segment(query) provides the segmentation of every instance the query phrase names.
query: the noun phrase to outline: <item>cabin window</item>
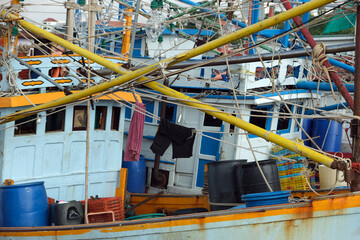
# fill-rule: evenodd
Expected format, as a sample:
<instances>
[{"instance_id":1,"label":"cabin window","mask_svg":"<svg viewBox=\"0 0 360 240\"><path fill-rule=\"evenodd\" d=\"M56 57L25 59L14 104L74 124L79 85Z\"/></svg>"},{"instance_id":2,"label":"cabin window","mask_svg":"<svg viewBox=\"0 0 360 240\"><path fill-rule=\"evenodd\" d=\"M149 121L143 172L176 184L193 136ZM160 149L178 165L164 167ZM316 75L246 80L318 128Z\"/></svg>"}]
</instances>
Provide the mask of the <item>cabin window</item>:
<instances>
[{"instance_id":1,"label":"cabin window","mask_svg":"<svg viewBox=\"0 0 360 240\"><path fill-rule=\"evenodd\" d=\"M17 135L32 134L36 134L36 123L37 115L35 114L15 121L15 128L14 133L15 137Z\"/></svg>"},{"instance_id":2,"label":"cabin window","mask_svg":"<svg viewBox=\"0 0 360 240\"><path fill-rule=\"evenodd\" d=\"M291 65L287 65L287 69L286 73L285 78L292 77L298 78L299 77L300 67L301 66L294 67Z\"/></svg>"},{"instance_id":3,"label":"cabin window","mask_svg":"<svg viewBox=\"0 0 360 240\"><path fill-rule=\"evenodd\" d=\"M47 111L46 123L45 132L60 131L64 131L65 121L65 109L64 107L62 108L58 108L52 111Z\"/></svg>"},{"instance_id":4,"label":"cabin window","mask_svg":"<svg viewBox=\"0 0 360 240\"><path fill-rule=\"evenodd\" d=\"M95 124L94 128L98 130L105 130L106 126L106 121L107 107L105 106L96 106L95 115Z\"/></svg>"},{"instance_id":5,"label":"cabin window","mask_svg":"<svg viewBox=\"0 0 360 240\"><path fill-rule=\"evenodd\" d=\"M230 125L229 132L232 133L236 132L235 131L235 126L231 124Z\"/></svg>"},{"instance_id":6,"label":"cabin window","mask_svg":"<svg viewBox=\"0 0 360 240\"><path fill-rule=\"evenodd\" d=\"M307 69L304 68L303 70L303 74L302 78L307 78L308 73Z\"/></svg>"},{"instance_id":7,"label":"cabin window","mask_svg":"<svg viewBox=\"0 0 360 240\"><path fill-rule=\"evenodd\" d=\"M217 118L205 113L203 126L220 127L222 126L222 120L218 119Z\"/></svg>"},{"instance_id":8,"label":"cabin window","mask_svg":"<svg viewBox=\"0 0 360 240\"><path fill-rule=\"evenodd\" d=\"M70 70L66 67L54 67L49 70L48 75L52 77L64 77L68 75L69 71Z\"/></svg>"},{"instance_id":9,"label":"cabin window","mask_svg":"<svg viewBox=\"0 0 360 240\"><path fill-rule=\"evenodd\" d=\"M113 107L112 110L111 128L111 130L119 131L117 130L119 130L120 116L121 108L119 107Z\"/></svg>"},{"instance_id":10,"label":"cabin window","mask_svg":"<svg viewBox=\"0 0 360 240\"><path fill-rule=\"evenodd\" d=\"M173 104L166 103L165 114L165 119L166 119L171 122L175 122L176 112L176 106ZM159 116L161 116L161 105L164 103L160 103L159 106Z\"/></svg>"},{"instance_id":11,"label":"cabin window","mask_svg":"<svg viewBox=\"0 0 360 240\"><path fill-rule=\"evenodd\" d=\"M296 112L297 116L297 120L300 125L301 125L301 118L300 116L302 113L303 108L300 106L298 106ZM294 131L299 131L300 128L298 124L297 123ZM299 104L302 105L302 103Z\"/></svg>"},{"instance_id":12,"label":"cabin window","mask_svg":"<svg viewBox=\"0 0 360 240\"><path fill-rule=\"evenodd\" d=\"M266 129L267 122L268 120L267 115L268 117L268 108L257 108L259 109L255 109L250 112L250 123L255 125L261 128Z\"/></svg>"},{"instance_id":13,"label":"cabin window","mask_svg":"<svg viewBox=\"0 0 360 240\"><path fill-rule=\"evenodd\" d=\"M231 134L235 132L235 125L230 124L229 131L230 135ZM235 111L232 115L232 116L236 117Z\"/></svg>"},{"instance_id":14,"label":"cabin window","mask_svg":"<svg viewBox=\"0 0 360 240\"><path fill-rule=\"evenodd\" d=\"M39 77L39 75L35 72L30 70L29 73L30 71L30 79L35 79ZM40 72L41 72L39 68L35 68Z\"/></svg>"},{"instance_id":15,"label":"cabin window","mask_svg":"<svg viewBox=\"0 0 360 240\"><path fill-rule=\"evenodd\" d=\"M279 131L283 130L281 133L289 132L288 131L290 127L291 119L291 113L293 106L288 106L290 109L290 113L288 110L285 105L281 105L279 110L279 114L277 130Z\"/></svg>"},{"instance_id":16,"label":"cabin window","mask_svg":"<svg viewBox=\"0 0 360 240\"><path fill-rule=\"evenodd\" d=\"M270 130L271 126L271 118L272 114L271 112L273 108L273 106L269 105L268 106L264 106L258 107L252 106L252 109L250 113L250 117L249 122L261 128L268 130ZM257 136L255 135L250 134L249 137L252 138Z\"/></svg>"},{"instance_id":17,"label":"cabin window","mask_svg":"<svg viewBox=\"0 0 360 240\"><path fill-rule=\"evenodd\" d=\"M74 109L73 126L73 131L75 131L86 130L87 126L87 107L85 106L75 106Z\"/></svg>"},{"instance_id":18,"label":"cabin window","mask_svg":"<svg viewBox=\"0 0 360 240\"><path fill-rule=\"evenodd\" d=\"M279 72L279 66L275 66L273 67L269 67L265 69L266 68L261 67L257 67L255 71L255 81L261 80L262 79L269 78L269 74L271 77L272 78L278 78Z\"/></svg>"},{"instance_id":19,"label":"cabin window","mask_svg":"<svg viewBox=\"0 0 360 240\"><path fill-rule=\"evenodd\" d=\"M18 76L19 78L24 80L29 79L29 69L25 69L21 70L18 74Z\"/></svg>"}]
</instances>

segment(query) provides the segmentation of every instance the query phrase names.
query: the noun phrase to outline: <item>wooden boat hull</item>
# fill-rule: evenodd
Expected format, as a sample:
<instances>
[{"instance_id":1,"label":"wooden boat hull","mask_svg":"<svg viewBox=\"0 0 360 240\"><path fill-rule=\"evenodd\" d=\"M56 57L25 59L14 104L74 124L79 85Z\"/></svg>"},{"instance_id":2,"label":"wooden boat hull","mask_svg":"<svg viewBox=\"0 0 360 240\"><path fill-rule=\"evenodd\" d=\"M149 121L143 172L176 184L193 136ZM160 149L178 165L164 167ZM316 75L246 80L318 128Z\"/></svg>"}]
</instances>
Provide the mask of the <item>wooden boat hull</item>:
<instances>
[{"instance_id":1,"label":"wooden boat hull","mask_svg":"<svg viewBox=\"0 0 360 240\"><path fill-rule=\"evenodd\" d=\"M359 239L360 222L358 220L360 216L360 193L347 193L336 195L316 198L308 202L295 203L262 207L258 207L203 213L139 220L117 222L113 223L48 227L24 228L0 228L0 239L118 239L232 239L236 238L247 239L345 239Z\"/></svg>"}]
</instances>

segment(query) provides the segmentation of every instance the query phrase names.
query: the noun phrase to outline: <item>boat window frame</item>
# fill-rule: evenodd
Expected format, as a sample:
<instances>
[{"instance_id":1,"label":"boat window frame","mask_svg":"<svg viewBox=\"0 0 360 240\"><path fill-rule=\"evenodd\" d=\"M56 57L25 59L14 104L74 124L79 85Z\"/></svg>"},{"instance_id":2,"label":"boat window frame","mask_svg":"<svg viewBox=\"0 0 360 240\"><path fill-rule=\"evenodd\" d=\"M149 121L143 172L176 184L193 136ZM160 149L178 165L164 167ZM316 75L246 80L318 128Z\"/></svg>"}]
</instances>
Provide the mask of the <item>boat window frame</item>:
<instances>
[{"instance_id":1,"label":"boat window frame","mask_svg":"<svg viewBox=\"0 0 360 240\"><path fill-rule=\"evenodd\" d=\"M265 128L263 129L270 131L271 129L272 119L274 107L274 105L271 104L267 105L256 106L252 109L250 109L249 119L249 123L251 123L251 114L252 110L259 110L266 109L267 115L266 119ZM252 134L250 134L249 132L249 138L254 138L259 136Z\"/></svg>"},{"instance_id":2,"label":"boat window frame","mask_svg":"<svg viewBox=\"0 0 360 240\"><path fill-rule=\"evenodd\" d=\"M281 108L285 106L285 104L281 104L278 109L277 115L278 114L276 127L276 131L281 134L283 134L290 133L292 122L292 118L290 117L288 118L289 120L287 128L278 130L280 116L280 112ZM294 111L294 105L290 104L287 105L290 107L290 115L291 117ZM285 109L287 110L286 106Z\"/></svg>"},{"instance_id":3,"label":"boat window frame","mask_svg":"<svg viewBox=\"0 0 360 240\"><path fill-rule=\"evenodd\" d=\"M102 131L106 130L107 112L107 106L100 105L95 107L95 113L94 126L94 130L98 130ZM99 126L98 121L99 123L98 114L98 109L100 109L101 107L100 114L102 113L103 115L101 121L101 126Z\"/></svg>"},{"instance_id":4,"label":"boat window frame","mask_svg":"<svg viewBox=\"0 0 360 240\"><path fill-rule=\"evenodd\" d=\"M303 115L304 109L303 102L302 102L297 105L302 105L300 106L296 106L296 114L299 115ZM300 126L295 122L294 132L299 132L300 130ZM302 124L302 117L298 116L300 117L297 117L297 119L300 125ZM300 112L297 110L301 109Z\"/></svg>"},{"instance_id":5,"label":"boat window frame","mask_svg":"<svg viewBox=\"0 0 360 240\"><path fill-rule=\"evenodd\" d=\"M223 126L224 122L222 120L215 117L209 114L205 113L203 118L202 125L204 127L216 127L221 128ZM210 118L212 118L214 123L217 122L217 124L215 125L205 125L205 122L207 117Z\"/></svg>"},{"instance_id":6,"label":"boat window frame","mask_svg":"<svg viewBox=\"0 0 360 240\"><path fill-rule=\"evenodd\" d=\"M45 129L45 133L60 132L64 132L65 130L66 109L65 107L60 107L58 108L53 109L55 110L50 110L46 111L46 118ZM56 123L60 118L60 127L56 129L52 130L48 130L49 126L49 124L56 125L57 125L57 123L53 124L55 120Z\"/></svg>"},{"instance_id":7,"label":"boat window frame","mask_svg":"<svg viewBox=\"0 0 360 240\"><path fill-rule=\"evenodd\" d=\"M72 129L74 131L82 131L86 130L87 126L87 106L74 106L73 114L73 118ZM76 119L76 112L80 112L78 114L79 117L80 115L84 116L84 120ZM81 121L83 121L85 122L85 126L75 126L75 124L81 124ZM81 113L82 112L84 113Z\"/></svg>"},{"instance_id":8,"label":"boat window frame","mask_svg":"<svg viewBox=\"0 0 360 240\"><path fill-rule=\"evenodd\" d=\"M111 113L111 119L110 130L113 131L119 131L120 129L120 125L121 111L121 107L119 106L112 106ZM115 110L116 110L118 109L117 119L114 119L115 115ZM117 128L116 128L113 126L117 126Z\"/></svg>"},{"instance_id":9,"label":"boat window frame","mask_svg":"<svg viewBox=\"0 0 360 240\"><path fill-rule=\"evenodd\" d=\"M17 137L25 135L36 135L37 133L37 122L38 114L34 114L17 120L15 120L14 135L16 137ZM25 133L21 133L21 126L26 125L24 124L30 125L31 123L33 131L34 132L27 132L29 131L25 129L26 132ZM32 119L34 120L31 120Z\"/></svg>"},{"instance_id":10,"label":"boat window frame","mask_svg":"<svg viewBox=\"0 0 360 240\"><path fill-rule=\"evenodd\" d=\"M172 119L171 120L167 118L167 114L165 117L165 119L166 119L170 122L175 123L177 114L177 106L176 104L168 103L166 101L166 107L173 107ZM161 107L164 102L159 102L158 107L158 116L160 120L161 111ZM158 123L160 122L158 119Z\"/></svg>"}]
</instances>

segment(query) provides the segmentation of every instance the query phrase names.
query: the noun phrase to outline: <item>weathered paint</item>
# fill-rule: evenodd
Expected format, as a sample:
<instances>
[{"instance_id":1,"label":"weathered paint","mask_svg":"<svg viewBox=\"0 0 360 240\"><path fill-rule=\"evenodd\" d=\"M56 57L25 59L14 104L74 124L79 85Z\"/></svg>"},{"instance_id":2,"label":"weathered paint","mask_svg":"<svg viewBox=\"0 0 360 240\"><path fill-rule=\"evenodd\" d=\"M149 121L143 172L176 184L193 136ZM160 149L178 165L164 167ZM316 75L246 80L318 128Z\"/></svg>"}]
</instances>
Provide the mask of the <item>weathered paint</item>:
<instances>
[{"instance_id":1,"label":"weathered paint","mask_svg":"<svg viewBox=\"0 0 360 240\"><path fill-rule=\"evenodd\" d=\"M117 222L110 224L84 225L73 226L30 228L6 228L0 229L0 236L4 239L55 239L161 239L230 239L238 238L245 239L335 239L360 239L360 224L357 220L360 215L360 195L356 193L351 193L334 196L321 197L309 202L263 207L258 207L188 215L142 220Z\"/></svg>"},{"instance_id":2,"label":"weathered paint","mask_svg":"<svg viewBox=\"0 0 360 240\"><path fill-rule=\"evenodd\" d=\"M210 209L209 203L207 195L189 195L183 194L179 195L173 194L165 194L167 195L162 195L147 202L137 207L135 211L137 215L148 214L158 212L165 212L170 214L176 210L180 209L189 208L205 208ZM152 196L152 194L131 194L131 205L135 205Z\"/></svg>"},{"instance_id":3,"label":"weathered paint","mask_svg":"<svg viewBox=\"0 0 360 240\"><path fill-rule=\"evenodd\" d=\"M36 133L16 135L12 123L6 124L0 134L0 182L4 182L5 179L13 179L15 184L38 181L44 181L48 197L60 200L83 200L85 187L84 183L86 147L86 131L73 131L74 121L74 107L70 106L65 109L63 130L51 131L46 130L48 119L45 112L41 114L42 118L36 125ZM125 108L115 101L100 100L99 102L94 102L94 109L89 112L91 128L89 138L90 143L89 174L89 196L114 197L114 191L119 182L119 172L121 168L124 126ZM105 129L95 129L97 105L104 108L106 118L104 123ZM18 107L0 108L1 115L17 112L25 107ZM42 96L54 96L50 94L38 94L36 100L42 101ZM118 120L119 130L112 129L112 123L116 123L114 120ZM119 108L119 117L113 118L114 108ZM132 94L128 96L133 98Z\"/></svg>"}]
</instances>

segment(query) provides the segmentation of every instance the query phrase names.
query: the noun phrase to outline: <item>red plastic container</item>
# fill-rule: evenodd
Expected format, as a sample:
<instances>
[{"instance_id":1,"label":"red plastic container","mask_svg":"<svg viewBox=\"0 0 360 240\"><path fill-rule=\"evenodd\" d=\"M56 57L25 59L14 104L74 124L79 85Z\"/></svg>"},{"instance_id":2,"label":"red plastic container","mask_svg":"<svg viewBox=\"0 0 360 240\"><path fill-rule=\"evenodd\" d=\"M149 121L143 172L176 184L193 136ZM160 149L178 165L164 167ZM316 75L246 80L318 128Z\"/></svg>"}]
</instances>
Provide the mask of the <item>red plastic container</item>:
<instances>
[{"instance_id":1,"label":"red plastic container","mask_svg":"<svg viewBox=\"0 0 360 240\"><path fill-rule=\"evenodd\" d=\"M88 213L100 213L98 214L93 214L95 215L90 214L89 219L89 223L102 222L109 222L113 221L113 218L111 212L113 212L115 221L120 221L124 219L125 217L124 208L123 203L120 197L107 197L109 198L89 199L88 202ZM84 204L84 201L81 202Z\"/></svg>"}]
</instances>

